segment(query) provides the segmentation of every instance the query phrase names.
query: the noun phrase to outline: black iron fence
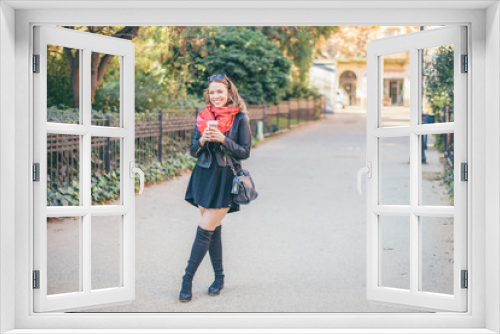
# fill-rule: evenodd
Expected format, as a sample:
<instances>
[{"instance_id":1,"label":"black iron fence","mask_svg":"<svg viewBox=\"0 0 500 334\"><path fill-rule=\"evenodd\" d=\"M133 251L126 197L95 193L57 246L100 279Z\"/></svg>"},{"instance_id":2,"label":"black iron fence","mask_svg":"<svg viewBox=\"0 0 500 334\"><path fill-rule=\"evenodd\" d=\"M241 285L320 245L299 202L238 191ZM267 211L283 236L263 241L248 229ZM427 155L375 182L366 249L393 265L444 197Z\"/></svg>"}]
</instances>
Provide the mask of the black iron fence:
<instances>
[{"instance_id":1,"label":"black iron fence","mask_svg":"<svg viewBox=\"0 0 500 334\"><path fill-rule=\"evenodd\" d=\"M168 159L174 157L178 154L189 150L192 134L199 109L192 109L179 111L160 111L156 113L137 114L135 122L135 157L137 165L142 166L155 162L163 163ZM265 104L248 106L250 120L253 136L257 136L260 127L264 136L285 131L303 123L320 118L325 108L325 98L319 99L292 99L288 101L283 101L278 105L269 106ZM80 137L71 135L47 134L47 166L48 188L55 190L74 181L78 181L80 165L79 161ZM94 184L100 181L94 175L119 174L120 154L120 138L95 137L91 139L92 145L92 171ZM104 119L92 119L92 125L117 127L120 122L119 118L108 114Z\"/></svg>"}]
</instances>

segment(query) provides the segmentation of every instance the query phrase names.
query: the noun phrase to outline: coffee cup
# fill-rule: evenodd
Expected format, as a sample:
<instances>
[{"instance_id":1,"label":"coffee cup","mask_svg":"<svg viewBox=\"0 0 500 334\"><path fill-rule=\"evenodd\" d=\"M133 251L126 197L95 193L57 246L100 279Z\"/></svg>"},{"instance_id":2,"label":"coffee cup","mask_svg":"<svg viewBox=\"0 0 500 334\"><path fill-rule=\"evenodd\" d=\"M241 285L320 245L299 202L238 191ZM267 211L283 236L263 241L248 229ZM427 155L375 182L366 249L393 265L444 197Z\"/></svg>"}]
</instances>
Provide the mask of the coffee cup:
<instances>
[{"instance_id":1,"label":"coffee cup","mask_svg":"<svg viewBox=\"0 0 500 334\"><path fill-rule=\"evenodd\" d=\"M210 120L206 122L208 127L212 130L214 130L216 125L218 125L218 121L216 120ZM210 141L212 141L211 139Z\"/></svg>"},{"instance_id":2,"label":"coffee cup","mask_svg":"<svg viewBox=\"0 0 500 334\"><path fill-rule=\"evenodd\" d=\"M210 120L206 122L207 124L207 126L215 128L215 126L219 124L217 120Z\"/></svg>"}]
</instances>

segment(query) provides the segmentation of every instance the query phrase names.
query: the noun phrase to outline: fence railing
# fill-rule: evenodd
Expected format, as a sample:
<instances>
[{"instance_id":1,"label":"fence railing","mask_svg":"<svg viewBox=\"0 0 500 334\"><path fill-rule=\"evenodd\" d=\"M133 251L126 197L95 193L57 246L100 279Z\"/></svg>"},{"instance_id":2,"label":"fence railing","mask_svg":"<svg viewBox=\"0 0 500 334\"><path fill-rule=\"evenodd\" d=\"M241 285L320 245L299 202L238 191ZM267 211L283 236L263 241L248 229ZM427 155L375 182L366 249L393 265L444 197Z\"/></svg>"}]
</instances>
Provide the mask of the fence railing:
<instances>
[{"instance_id":1,"label":"fence railing","mask_svg":"<svg viewBox=\"0 0 500 334\"><path fill-rule=\"evenodd\" d=\"M252 132L257 134L257 123L262 120L263 124L263 135L266 136L284 131L296 126L301 123L320 118L321 114L325 113L326 103L326 98L323 97L319 99L291 99L287 101L283 101L278 105L268 106L265 104L248 106L249 113Z\"/></svg>"}]
</instances>

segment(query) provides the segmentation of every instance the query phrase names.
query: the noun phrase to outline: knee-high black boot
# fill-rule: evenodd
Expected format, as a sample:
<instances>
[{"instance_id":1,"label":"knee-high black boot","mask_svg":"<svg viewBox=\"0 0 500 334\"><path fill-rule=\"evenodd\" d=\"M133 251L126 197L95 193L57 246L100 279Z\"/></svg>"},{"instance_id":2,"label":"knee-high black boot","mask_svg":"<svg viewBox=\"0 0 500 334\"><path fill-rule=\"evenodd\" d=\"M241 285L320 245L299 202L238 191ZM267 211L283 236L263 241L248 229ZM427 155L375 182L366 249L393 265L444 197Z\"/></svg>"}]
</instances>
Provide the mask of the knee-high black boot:
<instances>
[{"instance_id":1,"label":"knee-high black boot","mask_svg":"<svg viewBox=\"0 0 500 334\"><path fill-rule=\"evenodd\" d=\"M208 290L210 296L219 295L220 291L223 287L224 283L224 278L222 262L222 252L221 229L221 224L214 230L209 249L209 253L213 268L214 269L215 279L211 286L210 286Z\"/></svg>"},{"instance_id":2,"label":"knee-high black boot","mask_svg":"<svg viewBox=\"0 0 500 334\"><path fill-rule=\"evenodd\" d=\"M197 229L196 237L193 244L191 254L182 281L182 286L179 298L180 301L185 302L192 300L192 295L191 291L192 287L192 281L197 269L202 261L208 250L214 231L203 230L199 225Z\"/></svg>"}]
</instances>

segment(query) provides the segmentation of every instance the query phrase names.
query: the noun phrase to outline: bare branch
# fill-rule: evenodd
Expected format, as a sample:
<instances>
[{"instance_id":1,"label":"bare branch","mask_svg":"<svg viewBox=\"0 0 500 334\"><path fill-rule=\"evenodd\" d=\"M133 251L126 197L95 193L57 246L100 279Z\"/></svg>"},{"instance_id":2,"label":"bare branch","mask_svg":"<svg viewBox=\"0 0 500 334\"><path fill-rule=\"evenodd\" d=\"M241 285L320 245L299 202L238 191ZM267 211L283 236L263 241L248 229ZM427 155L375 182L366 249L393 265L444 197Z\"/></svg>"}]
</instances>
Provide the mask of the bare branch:
<instances>
[{"instance_id":1,"label":"bare branch","mask_svg":"<svg viewBox=\"0 0 500 334\"><path fill-rule=\"evenodd\" d=\"M131 40L136 37L137 37L139 30L142 27L140 26L126 26L119 31L114 34L113 37L116 37L124 39Z\"/></svg>"},{"instance_id":2,"label":"bare branch","mask_svg":"<svg viewBox=\"0 0 500 334\"><path fill-rule=\"evenodd\" d=\"M97 75L97 87L101 85L105 72L106 68L114 57L114 55L106 54L101 58L98 68Z\"/></svg>"},{"instance_id":3,"label":"bare branch","mask_svg":"<svg viewBox=\"0 0 500 334\"><path fill-rule=\"evenodd\" d=\"M100 58L100 53L92 52L92 88L91 92L93 100L97 88L101 85L106 69L115 55L106 54ZM138 36L139 30L142 26L126 26L114 34L113 37L125 39L130 40Z\"/></svg>"}]
</instances>

